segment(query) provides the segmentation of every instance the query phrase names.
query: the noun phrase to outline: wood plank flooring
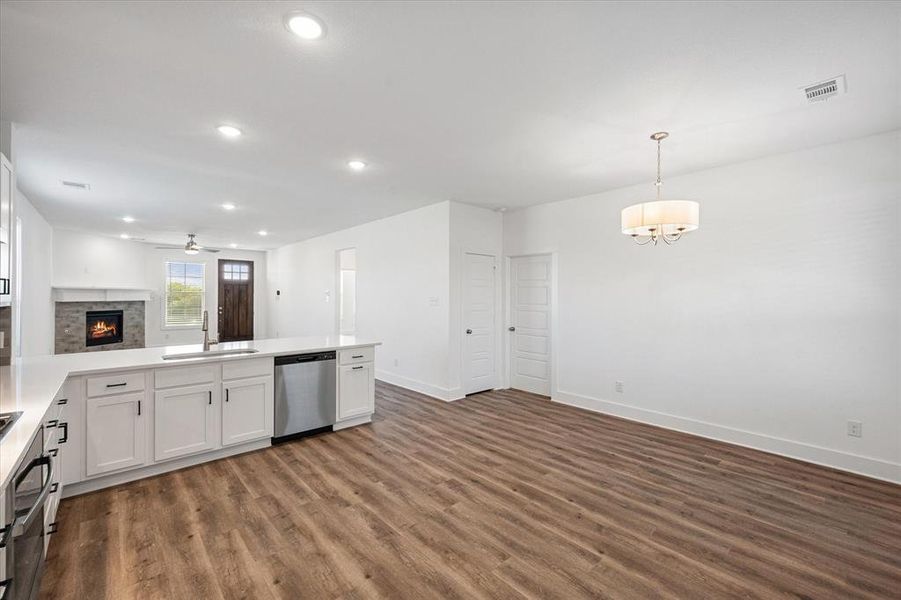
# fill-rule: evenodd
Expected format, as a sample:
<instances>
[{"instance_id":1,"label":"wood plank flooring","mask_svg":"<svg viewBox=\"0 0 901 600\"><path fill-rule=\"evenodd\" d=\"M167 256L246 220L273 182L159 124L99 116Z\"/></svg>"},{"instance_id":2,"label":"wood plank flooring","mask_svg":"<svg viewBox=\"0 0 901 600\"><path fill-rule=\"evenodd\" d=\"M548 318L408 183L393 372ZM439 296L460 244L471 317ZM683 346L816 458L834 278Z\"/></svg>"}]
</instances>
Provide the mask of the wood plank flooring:
<instances>
[{"instance_id":1,"label":"wood plank flooring","mask_svg":"<svg viewBox=\"0 0 901 600\"><path fill-rule=\"evenodd\" d=\"M562 406L520 391L489 392L448 404L379 382L374 424L298 441L65 500L60 507L61 530L52 541L41 597L48 600L80 599L467 598L901 598L901 487L709 440Z\"/></svg>"}]
</instances>

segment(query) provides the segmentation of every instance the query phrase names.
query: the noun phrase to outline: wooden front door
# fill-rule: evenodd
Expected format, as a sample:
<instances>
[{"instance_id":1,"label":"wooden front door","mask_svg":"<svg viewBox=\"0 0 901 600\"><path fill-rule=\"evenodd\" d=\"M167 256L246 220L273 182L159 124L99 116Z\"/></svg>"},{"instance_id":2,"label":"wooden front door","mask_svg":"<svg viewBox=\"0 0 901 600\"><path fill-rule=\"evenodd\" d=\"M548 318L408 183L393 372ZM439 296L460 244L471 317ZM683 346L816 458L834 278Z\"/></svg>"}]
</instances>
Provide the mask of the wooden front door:
<instances>
[{"instance_id":1,"label":"wooden front door","mask_svg":"<svg viewBox=\"0 0 901 600\"><path fill-rule=\"evenodd\" d=\"M219 259L218 264L218 337L219 342L252 340L254 328L253 323L253 261L246 261Z\"/></svg>"}]
</instances>

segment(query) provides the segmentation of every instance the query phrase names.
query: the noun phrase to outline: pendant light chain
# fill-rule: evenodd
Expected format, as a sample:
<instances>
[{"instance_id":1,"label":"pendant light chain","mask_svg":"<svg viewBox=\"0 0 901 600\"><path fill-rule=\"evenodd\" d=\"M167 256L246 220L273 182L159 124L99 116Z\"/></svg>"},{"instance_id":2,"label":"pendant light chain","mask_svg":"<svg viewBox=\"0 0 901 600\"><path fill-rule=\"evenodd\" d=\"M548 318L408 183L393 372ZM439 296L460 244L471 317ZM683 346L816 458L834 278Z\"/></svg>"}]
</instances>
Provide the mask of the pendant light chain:
<instances>
[{"instance_id":1,"label":"pendant light chain","mask_svg":"<svg viewBox=\"0 0 901 600\"><path fill-rule=\"evenodd\" d=\"M656 191L656 196L658 201L660 200L662 183L661 174L661 139L657 139L657 168Z\"/></svg>"}]
</instances>

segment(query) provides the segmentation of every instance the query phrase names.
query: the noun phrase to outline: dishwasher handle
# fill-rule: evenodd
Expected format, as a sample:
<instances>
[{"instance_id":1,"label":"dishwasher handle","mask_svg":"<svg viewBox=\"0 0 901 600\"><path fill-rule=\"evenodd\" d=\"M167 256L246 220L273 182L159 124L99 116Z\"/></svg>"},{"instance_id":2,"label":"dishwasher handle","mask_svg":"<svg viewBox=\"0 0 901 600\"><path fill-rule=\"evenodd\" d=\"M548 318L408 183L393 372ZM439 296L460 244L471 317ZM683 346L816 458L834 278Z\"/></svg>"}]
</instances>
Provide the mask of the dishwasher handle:
<instances>
[{"instance_id":1,"label":"dishwasher handle","mask_svg":"<svg viewBox=\"0 0 901 600\"><path fill-rule=\"evenodd\" d=\"M324 353L286 356L276 357L275 362L275 366L281 366L302 363L336 360L336 352L326 352Z\"/></svg>"}]
</instances>

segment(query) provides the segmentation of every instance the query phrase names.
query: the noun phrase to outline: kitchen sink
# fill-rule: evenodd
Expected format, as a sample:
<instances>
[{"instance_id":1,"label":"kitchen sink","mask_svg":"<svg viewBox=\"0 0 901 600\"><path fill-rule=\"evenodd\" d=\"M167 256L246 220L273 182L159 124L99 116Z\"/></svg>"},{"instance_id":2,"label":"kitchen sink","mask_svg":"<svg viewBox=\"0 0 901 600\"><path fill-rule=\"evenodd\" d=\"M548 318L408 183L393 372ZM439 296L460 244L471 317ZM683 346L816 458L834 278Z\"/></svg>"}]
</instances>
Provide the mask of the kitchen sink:
<instances>
[{"instance_id":1,"label":"kitchen sink","mask_svg":"<svg viewBox=\"0 0 901 600\"><path fill-rule=\"evenodd\" d=\"M218 358L230 356L245 355L256 353L260 351L256 349L238 349L234 350L221 350L173 354L165 355L161 358L164 360L184 360L210 358Z\"/></svg>"}]
</instances>

